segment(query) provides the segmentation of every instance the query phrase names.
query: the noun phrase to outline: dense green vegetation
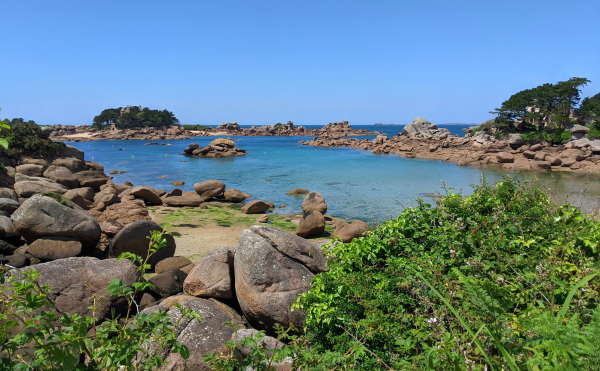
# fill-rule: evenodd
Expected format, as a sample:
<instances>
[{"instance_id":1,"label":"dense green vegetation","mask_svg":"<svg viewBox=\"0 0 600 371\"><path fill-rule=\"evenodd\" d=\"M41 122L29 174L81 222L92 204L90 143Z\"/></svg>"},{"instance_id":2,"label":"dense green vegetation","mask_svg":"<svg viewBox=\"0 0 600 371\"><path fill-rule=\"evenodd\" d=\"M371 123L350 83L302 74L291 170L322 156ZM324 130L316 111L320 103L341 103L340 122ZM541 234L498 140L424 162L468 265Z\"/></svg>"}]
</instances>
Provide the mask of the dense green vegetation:
<instances>
[{"instance_id":1,"label":"dense green vegetation","mask_svg":"<svg viewBox=\"0 0 600 371\"><path fill-rule=\"evenodd\" d=\"M122 111L123 107L106 109L102 111L99 115L94 117L92 126L97 129L101 129L110 126L113 122L118 129L141 129L149 127L160 128L166 128L170 126L179 124L179 121L171 111L165 110L153 110L146 107L142 109L136 106L127 107L128 112Z\"/></svg>"},{"instance_id":2,"label":"dense green vegetation","mask_svg":"<svg viewBox=\"0 0 600 371\"><path fill-rule=\"evenodd\" d=\"M212 127L203 125L180 125L186 130L195 130L199 131L206 130L212 130Z\"/></svg>"},{"instance_id":3,"label":"dense green vegetation","mask_svg":"<svg viewBox=\"0 0 600 371\"><path fill-rule=\"evenodd\" d=\"M21 119L12 119L8 125L10 127L0 126L0 139L6 140L8 147L0 146L0 157L6 157L16 159L23 157L55 157L60 154L64 145L62 142L53 142L49 139L40 137L41 127L31 120L26 122ZM6 123L9 120L6 120L2 123Z\"/></svg>"},{"instance_id":4,"label":"dense green vegetation","mask_svg":"<svg viewBox=\"0 0 600 371\"><path fill-rule=\"evenodd\" d=\"M329 272L318 275L313 281L313 289L299 299L299 306L308 314L306 336L314 354L336 358L339 364L362 370L387 369L424 369L455 370L514 369L512 362L522 369L536 365L541 369L591 369L592 365L599 365L597 336L600 332L600 315L597 311L600 283L595 277L577 288L578 283L588 276L599 272L597 263L600 226L569 205L556 206L536 184L508 178L494 186L483 183L468 197L451 193L439 200L435 208L423 203L404 211L401 216L380 226L368 237L333 246L330 251ZM570 303L567 313L560 312L565 301Z\"/></svg>"},{"instance_id":5,"label":"dense green vegetation","mask_svg":"<svg viewBox=\"0 0 600 371\"><path fill-rule=\"evenodd\" d=\"M492 113L497 114L496 123L503 128L513 128L519 131L527 131L540 127L551 129L562 129L573 121L573 115L576 111L581 98L581 88L591 82L585 78L574 77L566 81L560 81L555 84L547 83L534 88L521 91L513 95Z\"/></svg>"},{"instance_id":6,"label":"dense green vegetation","mask_svg":"<svg viewBox=\"0 0 600 371\"><path fill-rule=\"evenodd\" d=\"M130 288L117 279L112 280L105 294L119 296L127 299L128 309L124 316L111 318L101 322L95 317L59 313L51 300L48 286L40 287L36 282L41 273L29 269L17 278L0 264L0 330L0 370L148 370L157 369L164 363L161 352L166 349L179 354L186 360L189 356L189 349L177 342L177 332L173 329L183 321L195 319L201 321L199 314L175 304L182 316L174 322L165 311L136 315L136 305L133 300L144 290L153 286L145 281L135 282ZM148 258L167 243L161 231L153 231L148 255L145 259L125 252L117 259L128 259L137 264L141 275L149 268ZM81 362L83 354L87 361ZM147 346L148 342L153 343L152 347Z\"/></svg>"}]
</instances>

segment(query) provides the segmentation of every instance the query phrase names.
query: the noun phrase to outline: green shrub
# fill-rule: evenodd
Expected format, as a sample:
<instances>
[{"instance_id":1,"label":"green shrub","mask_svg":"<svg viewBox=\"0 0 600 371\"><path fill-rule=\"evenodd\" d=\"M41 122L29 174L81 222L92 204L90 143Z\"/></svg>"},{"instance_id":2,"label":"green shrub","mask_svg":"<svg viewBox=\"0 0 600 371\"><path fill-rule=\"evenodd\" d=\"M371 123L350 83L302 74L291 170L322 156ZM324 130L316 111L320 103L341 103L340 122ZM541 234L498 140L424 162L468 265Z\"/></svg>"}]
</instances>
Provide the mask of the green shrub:
<instances>
[{"instance_id":1,"label":"green shrub","mask_svg":"<svg viewBox=\"0 0 600 371\"><path fill-rule=\"evenodd\" d=\"M512 361L524 369L526 362L547 366L564 364L583 365L593 364L589 352L578 352L573 349L597 344L592 335L598 332L599 281L594 279L577 286L587 276L598 271L599 222L590 220L570 205L556 206L536 183L507 178L493 186L484 182L468 197L452 193L437 201L437 208L421 202L417 207L404 210L398 218L384 223L367 237L327 247L329 272L316 275L309 292L301 296L296 304L307 313L306 337L310 350L305 353L314 357L336 358L357 370L398 369L418 370L423 369L513 369ZM568 320L572 331L571 338L552 337L552 333L565 332L559 315L563 304L571 303ZM558 318L553 327L549 321L545 334L541 327L540 315Z\"/></svg>"},{"instance_id":2,"label":"green shrub","mask_svg":"<svg viewBox=\"0 0 600 371\"><path fill-rule=\"evenodd\" d=\"M600 139L600 131L598 128L594 127L593 127L587 132L586 133L586 137L588 137L590 139Z\"/></svg>"},{"instance_id":3,"label":"green shrub","mask_svg":"<svg viewBox=\"0 0 600 371\"><path fill-rule=\"evenodd\" d=\"M106 294L126 297L128 304L127 314L122 318L112 318L101 323L94 317L59 313L49 298L49 286L40 287L36 281L41 273L31 269L23 272L23 277L16 279L4 266L0 265L0 350L0 370L144 370L157 369L164 363L161 352L167 349L180 354L186 360L189 356L189 349L177 342L177 334L174 329L181 321L194 319L201 320L199 315L176 304L182 315L174 324L165 311L135 315L137 305L133 300L139 292L153 286L147 282L136 282L130 288L117 279L112 280ZM144 259L128 253L122 254L118 259L129 259L139 265L140 277L149 267L147 261L157 250L167 245L162 231L154 231L151 237L148 256ZM95 310L96 297L90 310ZM149 347L147 342L152 342L153 346Z\"/></svg>"},{"instance_id":4,"label":"green shrub","mask_svg":"<svg viewBox=\"0 0 600 371\"><path fill-rule=\"evenodd\" d=\"M0 128L0 138L5 138L9 144L8 148L0 147L0 156L5 156L16 159L23 157L55 157L59 155L64 147L64 143L60 142L53 142L49 139L44 139L39 136L41 130L39 126L32 122L18 122L9 129L5 128Z\"/></svg>"},{"instance_id":5,"label":"green shrub","mask_svg":"<svg viewBox=\"0 0 600 371\"><path fill-rule=\"evenodd\" d=\"M212 130L212 127L203 125L180 125L186 130L202 131L205 130Z\"/></svg>"}]
</instances>

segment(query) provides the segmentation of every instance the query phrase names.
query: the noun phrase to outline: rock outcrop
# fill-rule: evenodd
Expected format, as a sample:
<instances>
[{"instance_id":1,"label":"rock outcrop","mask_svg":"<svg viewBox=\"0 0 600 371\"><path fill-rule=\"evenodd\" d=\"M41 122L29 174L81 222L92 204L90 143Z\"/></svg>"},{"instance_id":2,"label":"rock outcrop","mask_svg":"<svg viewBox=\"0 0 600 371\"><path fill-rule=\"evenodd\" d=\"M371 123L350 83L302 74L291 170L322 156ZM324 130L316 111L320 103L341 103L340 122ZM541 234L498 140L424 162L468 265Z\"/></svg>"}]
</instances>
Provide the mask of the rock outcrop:
<instances>
[{"instance_id":1,"label":"rock outcrop","mask_svg":"<svg viewBox=\"0 0 600 371\"><path fill-rule=\"evenodd\" d=\"M272 227L262 226L254 226L241 232L234 261L235 283L236 297L244 313L251 322L263 328L271 329L276 322L287 328L292 322L296 327L301 328L305 321L305 314L299 309L292 311L291 306L299 294L308 291L311 281L316 273L326 271L325 260L320 251L309 242L302 238Z\"/></svg>"},{"instance_id":2,"label":"rock outcrop","mask_svg":"<svg viewBox=\"0 0 600 371\"><path fill-rule=\"evenodd\" d=\"M11 218L14 224L26 241L30 243L41 237L49 236L64 237L70 237L76 239L81 242L83 251L90 252L95 248L100 238L101 230L98 222L88 213L61 195L54 193L43 193L32 197L23 203L19 209L14 213Z\"/></svg>"}]
</instances>

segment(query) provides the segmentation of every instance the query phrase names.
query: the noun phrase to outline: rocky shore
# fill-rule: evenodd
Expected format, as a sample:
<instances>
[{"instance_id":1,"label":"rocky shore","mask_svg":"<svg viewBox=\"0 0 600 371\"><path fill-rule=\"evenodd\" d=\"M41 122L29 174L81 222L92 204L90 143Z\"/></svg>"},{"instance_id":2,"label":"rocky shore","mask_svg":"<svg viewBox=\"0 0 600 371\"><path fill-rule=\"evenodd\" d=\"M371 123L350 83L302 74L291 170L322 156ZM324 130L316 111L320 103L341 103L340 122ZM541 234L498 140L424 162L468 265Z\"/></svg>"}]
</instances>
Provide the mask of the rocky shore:
<instances>
[{"instance_id":1,"label":"rocky shore","mask_svg":"<svg viewBox=\"0 0 600 371\"><path fill-rule=\"evenodd\" d=\"M52 301L60 312L95 316L101 321L113 313L122 315L126 310L122 298L105 294L111 280L118 278L127 286L147 279L155 288L142 291L135 299L141 313L151 313L161 309L175 316L177 303L202 313L202 324L192 320L177 328L178 340L192 351L187 362L178 354L167 351L164 356L169 362L169 369L207 369L202 356L212 351L220 349L232 338L241 339L263 329L273 335L275 324L303 326L305 317L303 312L290 310L298 294L308 291L313 276L328 269L318 244L304 237L329 236L325 226L345 243L363 235L370 228L362 221L349 222L327 216L327 205L322 194L299 188L287 192L290 197L304 197L303 215L297 217L297 225L292 233L270 226L269 213L276 205L257 199L245 202L251 196L238 189L227 189L225 184L217 180L206 180L195 183L193 192L186 192L176 188L168 191L130 183L118 184L105 174L102 164L84 160L84 152L67 145L61 157L53 158L26 158L6 164L7 174L0 175L0 263L11 269L10 274L18 276L30 268L42 272L37 283L49 286ZM160 208L174 213L179 209L201 214L220 209L224 204L242 206L234 208L240 215L255 216L254 222L239 233L237 245L231 246L222 245L195 261L179 253L178 239L165 234L166 244L148 262L153 270L152 275L141 277L135 265L126 260L118 261L114 258L125 252L145 256L148 251L148 239L153 231L162 231L164 227L152 220L151 209ZM234 322L240 330L222 326L225 322ZM283 362L277 369L290 370L290 364ZM89 308L93 302L97 308L93 313ZM272 344L277 344L276 339L265 337Z\"/></svg>"},{"instance_id":2,"label":"rocky shore","mask_svg":"<svg viewBox=\"0 0 600 371\"><path fill-rule=\"evenodd\" d=\"M139 130L96 130L87 125L75 126L54 126L50 138L55 141L78 142L83 142L101 140L172 140L189 139L193 137L214 136L299 136L303 135L314 136L329 133L345 136L360 136L371 135L375 133L367 130L352 128L347 121L329 123L321 129L314 129L308 130L302 126L297 127L290 120L285 124L278 123L273 125L255 126L248 128L241 128L237 122L223 123L213 129L201 130L186 130L182 127L172 127L167 129L147 128Z\"/></svg>"},{"instance_id":3,"label":"rocky shore","mask_svg":"<svg viewBox=\"0 0 600 371\"><path fill-rule=\"evenodd\" d=\"M380 134L373 140L350 138L328 133L303 142L302 145L328 147L346 147L367 150L374 154L399 155L408 158L420 158L452 162L460 166L497 165L505 169L540 171L570 171L584 173L600 173L600 141L591 141L581 135L588 129L577 125L571 131L573 140L563 145L556 145L546 142L533 144L525 143L518 134L510 134L506 140L497 139L491 132L474 128L464 137L453 136L445 129L441 129L422 118L415 118L412 124L406 125L404 131L391 138Z\"/></svg>"}]
</instances>

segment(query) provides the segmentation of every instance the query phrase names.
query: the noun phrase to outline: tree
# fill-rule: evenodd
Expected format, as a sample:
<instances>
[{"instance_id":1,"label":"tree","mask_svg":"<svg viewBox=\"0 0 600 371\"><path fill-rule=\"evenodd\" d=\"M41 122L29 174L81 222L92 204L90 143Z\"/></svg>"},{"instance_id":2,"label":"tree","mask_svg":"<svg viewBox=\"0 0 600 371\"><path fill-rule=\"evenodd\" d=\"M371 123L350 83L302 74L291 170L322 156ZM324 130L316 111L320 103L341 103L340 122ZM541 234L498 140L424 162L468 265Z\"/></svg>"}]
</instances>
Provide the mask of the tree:
<instances>
[{"instance_id":1,"label":"tree","mask_svg":"<svg viewBox=\"0 0 600 371\"><path fill-rule=\"evenodd\" d=\"M557 128L561 129L572 120L574 112L580 100L581 88L591 81L585 78L574 77L566 81L560 81L555 84L547 83L534 88L521 91L513 95L492 113L497 114L496 122L502 127L509 128L513 127L519 131L531 129L548 128Z\"/></svg>"},{"instance_id":2,"label":"tree","mask_svg":"<svg viewBox=\"0 0 600 371\"><path fill-rule=\"evenodd\" d=\"M583 100L579 109L578 113L584 122L596 122L596 126L600 121L600 93L599 93L591 97L587 97Z\"/></svg>"},{"instance_id":3,"label":"tree","mask_svg":"<svg viewBox=\"0 0 600 371\"><path fill-rule=\"evenodd\" d=\"M118 120L120 116L121 107L117 108L112 108L103 110L99 115L94 117L93 122L93 127L100 129L102 129L105 125L109 125Z\"/></svg>"}]
</instances>

